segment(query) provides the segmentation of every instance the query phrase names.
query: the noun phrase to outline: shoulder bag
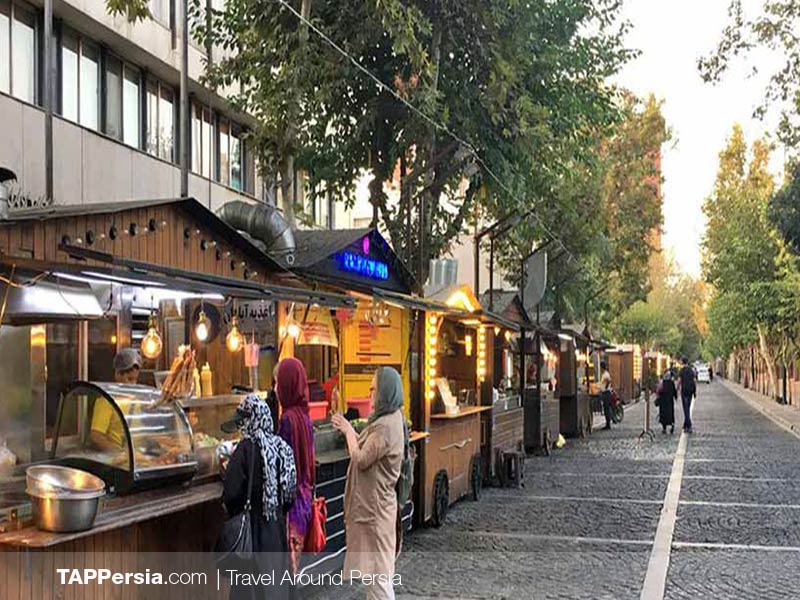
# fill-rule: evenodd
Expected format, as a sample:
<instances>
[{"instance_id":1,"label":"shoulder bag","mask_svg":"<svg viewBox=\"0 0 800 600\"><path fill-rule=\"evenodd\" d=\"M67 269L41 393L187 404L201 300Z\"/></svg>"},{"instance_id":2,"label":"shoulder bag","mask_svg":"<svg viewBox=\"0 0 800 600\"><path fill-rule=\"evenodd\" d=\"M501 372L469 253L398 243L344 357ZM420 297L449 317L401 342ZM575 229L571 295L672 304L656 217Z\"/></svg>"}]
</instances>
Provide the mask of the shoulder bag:
<instances>
[{"instance_id":1,"label":"shoulder bag","mask_svg":"<svg viewBox=\"0 0 800 600\"><path fill-rule=\"evenodd\" d=\"M241 568L242 564L251 560L254 550L252 535L251 514L251 498L253 486L255 458L258 451L257 443L251 446L246 501L241 513L229 519L224 523L214 549L217 567L222 571L233 570Z\"/></svg>"}]
</instances>

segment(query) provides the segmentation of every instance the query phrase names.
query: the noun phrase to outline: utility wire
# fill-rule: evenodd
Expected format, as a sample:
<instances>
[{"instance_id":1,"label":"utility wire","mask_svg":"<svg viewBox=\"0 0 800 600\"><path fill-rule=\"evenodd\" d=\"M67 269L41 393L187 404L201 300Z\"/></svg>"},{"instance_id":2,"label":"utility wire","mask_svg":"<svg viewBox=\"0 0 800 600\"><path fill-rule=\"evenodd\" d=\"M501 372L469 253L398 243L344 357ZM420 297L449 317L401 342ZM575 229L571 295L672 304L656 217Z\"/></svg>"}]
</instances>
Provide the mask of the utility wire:
<instances>
[{"instance_id":1,"label":"utility wire","mask_svg":"<svg viewBox=\"0 0 800 600\"><path fill-rule=\"evenodd\" d=\"M365 67L355 58L285 0L274 0L294 15L301 22L306 25L330 46L345 58L383 90L387 92L411 111L437 130L441 131L469 150L475 159L489 177L493 180L513 199L514 193L487 164L472 144L461 137L444 124L436 120L415 106ZM533 212L529 213L538 222L545 234L557 243L568 255L568 260L577 260L559 237L555 235L542 219Z\"/></svg>"}]
</instances>

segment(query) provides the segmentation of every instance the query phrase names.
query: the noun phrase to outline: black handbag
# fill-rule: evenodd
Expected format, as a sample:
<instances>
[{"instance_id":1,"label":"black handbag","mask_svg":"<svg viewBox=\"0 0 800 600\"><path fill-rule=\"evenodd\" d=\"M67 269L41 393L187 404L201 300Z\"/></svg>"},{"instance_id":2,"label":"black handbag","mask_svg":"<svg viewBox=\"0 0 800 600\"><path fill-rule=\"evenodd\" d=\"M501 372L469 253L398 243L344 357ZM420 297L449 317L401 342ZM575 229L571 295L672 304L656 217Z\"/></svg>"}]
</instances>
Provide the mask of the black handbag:
<instances>
[{"instance_id":1,"label":"black handbag","mask_svg":"<svg viewBox=\"0 0 800 600\"><path fill-rule=\"evenodd\" d=\"M240 570L242 566L252 561L254 551L251 520L251 499L253 484L255 459L258 448L254 443L251 453L248 478L246 502L242 511L224 523L214 549L217 567L220 571L235 570Z\"/></svg>"}]
</instances>

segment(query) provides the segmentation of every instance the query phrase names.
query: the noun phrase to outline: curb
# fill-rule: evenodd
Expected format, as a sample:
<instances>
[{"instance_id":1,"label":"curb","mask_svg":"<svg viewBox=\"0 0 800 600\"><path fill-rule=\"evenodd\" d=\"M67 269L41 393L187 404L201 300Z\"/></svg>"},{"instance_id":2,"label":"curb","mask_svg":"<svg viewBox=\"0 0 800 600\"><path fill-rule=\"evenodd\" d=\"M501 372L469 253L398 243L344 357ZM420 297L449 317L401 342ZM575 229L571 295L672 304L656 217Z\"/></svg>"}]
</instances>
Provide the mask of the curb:
<instances>
[{"instance_id":1,"label":"curb","mask_svg":"<svg viewBox=\"0 0 800 600\"><path fill-rule=\"evenodd\" d=\"M731 383L726 380L720 380L720 383L727 389L760 413L791 434L800 439L800 432L794 424L782 417L773 413L768 409L763 406L757 401L746 396L746 390L737 384Z\"/></svg>"}]
</instances>

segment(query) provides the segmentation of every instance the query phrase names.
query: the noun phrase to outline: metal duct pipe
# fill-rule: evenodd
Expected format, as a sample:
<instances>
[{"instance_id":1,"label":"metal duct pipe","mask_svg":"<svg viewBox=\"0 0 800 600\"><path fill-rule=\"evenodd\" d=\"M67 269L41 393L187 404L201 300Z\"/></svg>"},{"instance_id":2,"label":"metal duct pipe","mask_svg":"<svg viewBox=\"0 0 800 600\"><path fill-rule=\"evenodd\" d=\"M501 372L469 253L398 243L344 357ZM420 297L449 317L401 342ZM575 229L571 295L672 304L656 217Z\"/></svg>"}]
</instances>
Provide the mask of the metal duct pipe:
<instances>
[{"instance_id":1,"label":"metal duct pipe","mask_svg":"<svg viewBox=\"0 0 800 600\"><path fill-rule=\"evenodd\" d=\"M232 227L247 234L265 245L265 251L272 256L284 257L289 266L293 265L296 248L296 244L292 229L288 222L275 206L260 204L252 204L242 201L233 201L225 204L218 210L217 215L226 223Z\"/></svg>"}]
</instances>

